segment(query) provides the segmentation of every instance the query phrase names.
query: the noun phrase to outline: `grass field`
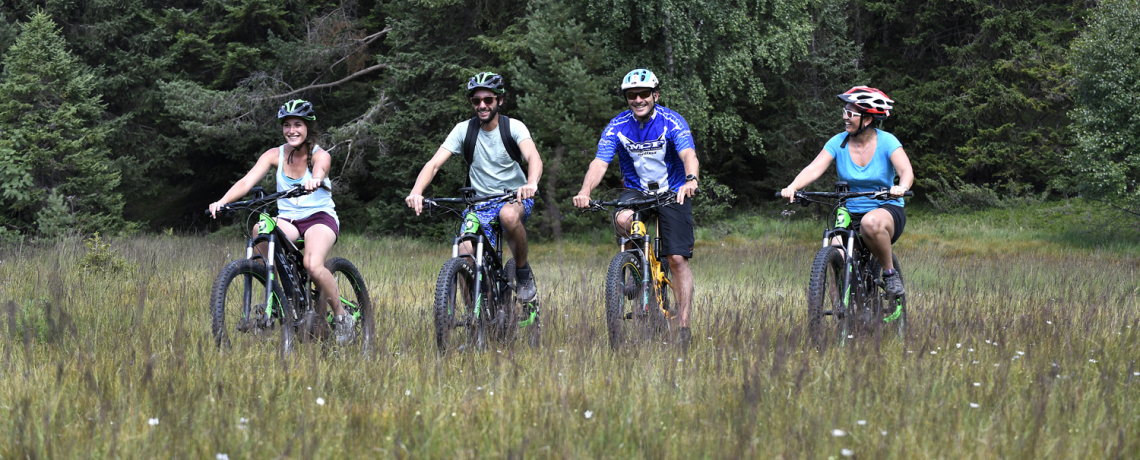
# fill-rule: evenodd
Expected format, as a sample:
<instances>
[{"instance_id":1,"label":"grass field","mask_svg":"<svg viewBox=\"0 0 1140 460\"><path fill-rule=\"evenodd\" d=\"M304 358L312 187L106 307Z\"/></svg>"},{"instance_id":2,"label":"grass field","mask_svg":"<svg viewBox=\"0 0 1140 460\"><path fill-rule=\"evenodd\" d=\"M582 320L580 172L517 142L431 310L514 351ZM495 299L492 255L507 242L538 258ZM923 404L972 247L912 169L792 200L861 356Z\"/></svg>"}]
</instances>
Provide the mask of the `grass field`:
<instances>
[{"instance_id":1,"label":"grass field","mask_svg":"<svg viewBox=\"0 0 1140 460\"><path fill-rule=\"evenodd\" d=\"M209 237L148 236L114 240L111 247L129 263L123 273L78 266L88 249L78 240L0 249L0 305L5 305L0 333L0 458L347 458L351 456L413 458L1136 458L1140 453L1140 352L1137 259L1134 251L1072 245L1005 224L960 218L954 233L934 222L914 219L897 248L908 286L910 329L905 338L870 339L820 353L806 346L803 326L807 277L821 226L811 221L754 220L749 231L702 231L692 266L696 277L694 345L688 356L660 342L615 355L607 346L602 313L603 275L615 248L608 237L532 245L532 258L542 297L544 329L540 348L517 344L439 357L432 338L431 304L436 275L450 248L433 242L346 236L333 251L360 266L379 311L376 350L305 343L284 359L270 345L219 352L210 339L207 307L211 282L225 262L241 255L244 242L226 231Z\"/></svg>"}]
</instances>

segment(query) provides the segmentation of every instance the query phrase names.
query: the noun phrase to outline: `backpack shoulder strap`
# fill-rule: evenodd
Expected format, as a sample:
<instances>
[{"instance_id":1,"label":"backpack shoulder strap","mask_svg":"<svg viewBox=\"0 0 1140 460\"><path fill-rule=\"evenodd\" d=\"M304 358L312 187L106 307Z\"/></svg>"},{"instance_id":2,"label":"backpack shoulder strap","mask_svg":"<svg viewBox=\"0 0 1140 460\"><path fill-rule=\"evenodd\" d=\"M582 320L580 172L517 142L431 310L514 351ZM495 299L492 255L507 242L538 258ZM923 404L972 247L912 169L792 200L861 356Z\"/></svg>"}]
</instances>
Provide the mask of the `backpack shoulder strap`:
<instances>
[{"instance_id":1,"label":"backpack shoulder strap","mask_svg":"<svg viewBox=\"0 0 1140 460\"><path fill-rule=\"evenodd\" d=\"M468 123L467 132L462 147L462 153L467 166L466 186L471 186L470 175L470 169L473 162L474 151L477 140L480 127L479 121L477 117L473 117Z\"/></svg>"},{"instance_id":2,"label":"backpack shoulder strap","mask_svg":"<svg viewBox=\"0 0 1140 460\"><path fill-rule=\"evenodd\" d=\"M522 155L520 147L514 139L510 129L510 118L500 114L499 117L499 130L503 145L512 159L521 166L522 159ZM525 177L526 174L526 169L522 168Z\"/></svg>"}]
</instances>

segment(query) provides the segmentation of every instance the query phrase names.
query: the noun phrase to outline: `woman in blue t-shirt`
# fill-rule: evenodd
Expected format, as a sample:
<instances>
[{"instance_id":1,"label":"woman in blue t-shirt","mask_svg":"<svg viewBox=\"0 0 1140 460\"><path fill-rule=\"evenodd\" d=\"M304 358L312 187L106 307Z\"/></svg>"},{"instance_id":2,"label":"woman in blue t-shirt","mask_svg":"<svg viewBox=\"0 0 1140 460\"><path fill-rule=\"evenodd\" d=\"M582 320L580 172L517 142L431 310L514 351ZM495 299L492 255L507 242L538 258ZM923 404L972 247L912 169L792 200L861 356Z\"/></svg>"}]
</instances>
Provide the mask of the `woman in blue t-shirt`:
<instances>
[{"instance_id":1,"label":"woman in blue t-shirt","mask_svg":"<svg viewBox=\"0 0 1140 460\"><path fill-rule=\"evenodd\" d=\"M829 140L815 160L802 171L789 186L781 191L782 197L794 199L794 193L812 183L826 171L834 158L836 162L839 179L848 182L850 191L875 191L882 187L888 187L894 200L875 200L867 197L851 199L847 203L852 216L853 228L860 233L863 241L884 268L883 279L890 294L898 296L904 293L903 283L893 265L891 245L901 236L906 221L902 196L914 182L913 168L899 140L890 133L874 128L875 124L887 118L894 101L878 89L858 85L837 97L846 103L843 112L845 132L838 134ZM893 184L897 173L899 185Z\"/></svg>"}]
</instances>

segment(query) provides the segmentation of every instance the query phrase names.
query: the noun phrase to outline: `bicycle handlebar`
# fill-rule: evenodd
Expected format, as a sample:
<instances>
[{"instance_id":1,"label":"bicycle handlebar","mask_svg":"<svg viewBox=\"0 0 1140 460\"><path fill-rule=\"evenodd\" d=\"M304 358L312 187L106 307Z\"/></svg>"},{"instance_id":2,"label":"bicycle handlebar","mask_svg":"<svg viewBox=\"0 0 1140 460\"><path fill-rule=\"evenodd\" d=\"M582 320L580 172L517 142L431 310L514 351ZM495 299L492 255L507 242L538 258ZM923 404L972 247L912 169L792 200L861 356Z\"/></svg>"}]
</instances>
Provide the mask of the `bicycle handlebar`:
<instances>
[{"instance_id":1,"label":"bicycle handlebar","mask_svg":"<svg viewBox=\"0 0 1140 460\"><path fill-rule=\"evenodd\" d=\"M218 211L222 212L227 211L231 211L239 209L251 209L270 202L285 198L293 198L313 193L305 189L300 184L290 189L263 196L249 200L229 203L220 207ZM210 214L209 208L204 214Z\"/></svg>"},{"instance_id":2,"label":"bicycle handlebar","mask_svg":"<svg viewBox=\"0 0 1140 460\"><path fill-rule=\"evenodd\" d=\"M806 197L812 197L835 198L843 199L859 197L870 197L874 199L880 199L885 200L894 198L889 194L889 190L884 190L880 191L850 192L813 192L795 191L795 198ZM915 194L909 190L903 193L903 197L911 197ZM778 191L775 195L776 198L785 198Z\"/></svg>"},{"instance_id":3,"label":"bicycle handlebar","mask_svg":"<svg viewBox=\"0 0 1140 460\"><path fill-rule=\"evenodd\" d=\"M676 192L669 190L664 192L642 198L632 199L623 201L617 200L610 201L594 200L589 201L588 206L585 210L604 210L606 206L623 208L636 207L648 205L664 206L678 202Z\"/></svg>"},{"instance_id":4,"label":"bicycle handlebar","mask_svg":"<svg viewBox=\"0 0 1140 460\"><path fill-rule=\"evenodd\" d=\"M437 206L441 203L472 204L507 198L510 199L516 196L518 190L505 189L503 193L478 196L455 198L424 198L423 203ZM540 192L536 190L535 197L541 196Z\"/></svg>"}]
</instances>

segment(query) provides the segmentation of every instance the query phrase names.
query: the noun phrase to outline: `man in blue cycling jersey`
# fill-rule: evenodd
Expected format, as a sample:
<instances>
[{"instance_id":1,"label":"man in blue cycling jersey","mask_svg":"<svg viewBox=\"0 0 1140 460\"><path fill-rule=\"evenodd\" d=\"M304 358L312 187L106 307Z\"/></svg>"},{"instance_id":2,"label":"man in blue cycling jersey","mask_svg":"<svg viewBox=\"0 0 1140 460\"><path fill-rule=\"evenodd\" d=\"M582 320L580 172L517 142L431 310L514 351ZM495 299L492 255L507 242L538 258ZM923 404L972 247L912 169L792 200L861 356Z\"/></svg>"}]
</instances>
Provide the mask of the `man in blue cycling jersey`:
<instances>
[{"instance_id":1,"label":"man in blue cycling jersey","mask_svg":"<svg viewBox=\"0 0 1140 460\"><path fill-rule=\"evenodd\" d=\"M621 90L629 108L610 121L600 139L596 156L590 165L579 194L573 198L574 205L580 208L588 207L591 192L602 180L610 162L617 156L626 189L618 200L626 200L671 190L676 192L678 202L658 209L658 228L661 239L661 253L666 255L672 275L672 289L677 300L679 333L676 340L685 348L692 342L689 326L693 284L693 279L688 261L691 257L695 240L691 201L686 201L697 191L699 165L689 127L681 115L665 107L657 105L659 81L650 70L636 68L622 79ZM620 229L628 235L633 211L623 210L617 213L616 220Z\"/></svg>"}]
</instances>

